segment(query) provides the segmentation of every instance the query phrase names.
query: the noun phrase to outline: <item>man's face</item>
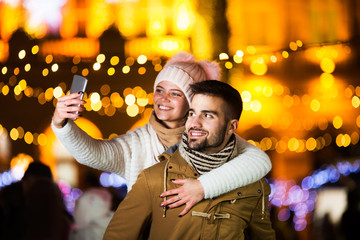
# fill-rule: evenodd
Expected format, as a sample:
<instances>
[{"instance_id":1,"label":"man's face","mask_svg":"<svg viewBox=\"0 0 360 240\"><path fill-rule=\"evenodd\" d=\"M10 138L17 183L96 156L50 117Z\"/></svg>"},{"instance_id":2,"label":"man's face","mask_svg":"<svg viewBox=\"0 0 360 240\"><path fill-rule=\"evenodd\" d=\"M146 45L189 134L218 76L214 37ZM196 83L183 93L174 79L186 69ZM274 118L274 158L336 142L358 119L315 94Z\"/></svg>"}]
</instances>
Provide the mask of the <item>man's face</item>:
<instances>
[{"instance_id":1,"label":"man's face","mask_svg":"<svg viewBox=\"0 0 360 240\"><path fill-rule=\"evenodd\" d=\"M225 102L220 97L207 96L202 94L198 94L193 97L186 125L186 129L188 136L188 142L191 149L203 152L209 154L218 152L224 148L232 134L233 134L237 126L237 121L235 120L227 121L226 119L224 106L226 106ZM236 121L236 126L232 124Z\"/></svg>"}]
</instances>

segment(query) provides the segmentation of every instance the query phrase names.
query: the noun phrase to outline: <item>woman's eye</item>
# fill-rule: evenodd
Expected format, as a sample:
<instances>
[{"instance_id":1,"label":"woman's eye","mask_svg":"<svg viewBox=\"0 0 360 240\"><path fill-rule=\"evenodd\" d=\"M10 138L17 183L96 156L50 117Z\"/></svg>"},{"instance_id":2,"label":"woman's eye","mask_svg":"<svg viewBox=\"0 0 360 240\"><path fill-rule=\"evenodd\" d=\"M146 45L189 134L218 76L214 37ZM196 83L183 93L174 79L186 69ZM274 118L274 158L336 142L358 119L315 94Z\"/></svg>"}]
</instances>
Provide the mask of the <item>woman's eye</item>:
<instances>
[{"instance_id":1,"label":"woman's eye","mask_svg":"<svg viewBox=\"0 0 360 240\"><path fill-rule=\"evenodd\" d=\"M181 95L177 93L172 93L172 96L175 97L180 97Z\"/></svg>"},{"instance_id":2,"label":"woman's eye","mask_svg":"<svg viewBox=\"0 0 360 240\"><path fill-rule=\"evenodd\" d=\"M157 94L158 93L162 93L164 91L160 89L156 89Z\"/></svg>"},{"instance_id":3,"label":"woman's eye","mask_svg":"<svg viewBox=\"0 0 360 240\"><path fill-rule=\"evenodd\" d=\"M209 114L204 114L205 118L210 118L213 117Z\"/></svg>"}]
</instances>

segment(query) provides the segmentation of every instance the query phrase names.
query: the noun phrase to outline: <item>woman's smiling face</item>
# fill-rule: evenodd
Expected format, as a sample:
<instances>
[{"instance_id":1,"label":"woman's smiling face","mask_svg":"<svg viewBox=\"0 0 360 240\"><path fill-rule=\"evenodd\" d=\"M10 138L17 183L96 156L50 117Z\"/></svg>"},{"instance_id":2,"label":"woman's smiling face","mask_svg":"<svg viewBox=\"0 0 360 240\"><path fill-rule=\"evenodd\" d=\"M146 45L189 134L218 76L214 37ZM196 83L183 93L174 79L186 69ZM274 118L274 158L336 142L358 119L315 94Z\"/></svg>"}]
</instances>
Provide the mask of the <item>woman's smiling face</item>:
<instances>
[{"instance_id":1,"label":"woman's smiling face","mask_svg":"<svg viewBox=\"0 0 360 240\"><path fill-rule=\"evenodd\" d=\"M185 95L179 87L175 84L171 82L167 81L161 81L156 87L154 95L154 110L157 117L160 120L169 128L176 128L184 125L186 116L189 108L189 104L188 103Z\"/></svg>"}]
</instances>

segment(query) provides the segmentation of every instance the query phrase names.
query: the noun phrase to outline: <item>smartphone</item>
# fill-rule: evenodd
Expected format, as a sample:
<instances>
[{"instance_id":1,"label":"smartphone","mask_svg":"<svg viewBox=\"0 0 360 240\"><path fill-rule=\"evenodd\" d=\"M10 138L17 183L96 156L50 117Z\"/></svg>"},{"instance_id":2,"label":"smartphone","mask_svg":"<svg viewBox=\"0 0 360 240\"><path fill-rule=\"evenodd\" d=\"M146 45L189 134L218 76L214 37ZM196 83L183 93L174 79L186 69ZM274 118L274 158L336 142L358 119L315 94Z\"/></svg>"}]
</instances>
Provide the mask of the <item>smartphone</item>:
<instances>
[{"instance_id":1,"label":"smartphone","mask_svg":"<svg viewBox=\"0 0 360 240\"><path fill-rule=\"evenodd\" d=\"M81 91L82 93L79 99L82 99L87 85L88 80L84 77L79 75L74 75L72 83L70 90L70 93L79 92Z\"/></svg>"},{"instance_id":2,"label":"smartphone","mask_svg":"<svg viewBox=\"0 0 360 240\"><path fill-rule=\"evenodd\" d=\"M82 93L79 98L79 99L83 99L83 98L87 84L88 80L84 77L79 75L74 75L72 83L70 90L70 93L80 92L81 91ZM76 114L79 112L75 112ZM80 106L79 104L78 106Z\"/></svg>"}]
</instances>

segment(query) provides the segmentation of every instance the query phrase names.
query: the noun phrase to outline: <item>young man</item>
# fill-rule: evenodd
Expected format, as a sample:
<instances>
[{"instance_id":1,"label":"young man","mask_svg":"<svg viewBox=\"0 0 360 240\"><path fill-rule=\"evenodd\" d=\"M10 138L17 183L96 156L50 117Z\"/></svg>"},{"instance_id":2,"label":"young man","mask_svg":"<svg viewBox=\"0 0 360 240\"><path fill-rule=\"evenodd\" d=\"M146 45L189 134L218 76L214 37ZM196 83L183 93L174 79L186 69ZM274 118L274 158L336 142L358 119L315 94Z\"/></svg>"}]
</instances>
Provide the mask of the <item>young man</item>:
<instances>
[{"instance_id":1,"label":"young man","mask_svg":"<svg viewBox=\"0 0 360 240\"><path fill-rule=\"evenodd\" d=\"M207 199L200 202L193 207L189 213L183 216L178 214L182 211L178 208L159 207L163 199L158 195L170 189L175 189L174 179L196 178L205 173L222 165L241 153L237 151L236 145L238 141L234 133L237 128L242 110L242 101L238 92L230 86L219 81L210 80L191 85L194 95L186 124L186 130L180 143L179 148L174 154L165 153L160 156L161 162L145 170L140 174L136 183L118 208L109 224L104 236L104 240L126 239L244 239L246 228L252 239L275 239L275 234L272 228L268 208L268 197L271 189L264 179L222 195L214 199ZM172 202L181 201L181 192L170 199Z\"/></svg>"}]
</instances>

